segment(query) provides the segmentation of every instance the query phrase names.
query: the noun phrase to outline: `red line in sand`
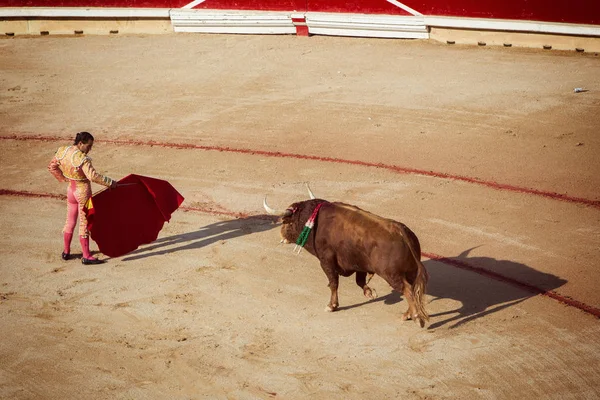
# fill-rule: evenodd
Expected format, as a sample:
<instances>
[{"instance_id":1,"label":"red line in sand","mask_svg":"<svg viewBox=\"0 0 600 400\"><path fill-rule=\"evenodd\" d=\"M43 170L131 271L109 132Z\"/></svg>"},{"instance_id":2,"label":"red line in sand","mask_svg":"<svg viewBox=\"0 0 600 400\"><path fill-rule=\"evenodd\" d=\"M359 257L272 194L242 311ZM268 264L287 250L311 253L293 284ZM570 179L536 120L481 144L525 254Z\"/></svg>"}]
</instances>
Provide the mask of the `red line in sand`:
<instances>
[{"instance_id":1,"label":"red line in sand","mask_svg":"<svg viewBox=\"0 0 600 400\"><path fill-rule=\"evenodd\" d=\"M528 188L488 181L470 177L439 172L429 171L387 164L327 157L288 153L214 146L148 141L122 140L99 140L99 142L124 145L153 146L178 149L194 149L208 151L217 151L266 156L267 157L292 158L370 167L385 169L398 173L420 175L466 182L496 189L539 196L561 201L585 205L600 209L600 200L594 200L569 196L564 194ZM11 135L13 136L0 136L4 140L14 140L61 141L70 140L62 137L46 136Z\"/></svg>"},{"instance_id":2,"label":"red line in sand","mask_svg":"<svg viewBox=\"0 0 600 400\"><path fill-rule=\"evenodd\" d=\"M31 197L34 198L49 198L62 200L66 200L66 195L55 194L45 193L37 193L25 191L19 191L7 189L0 189L0 195L9 196Z\"/></svg>"},{"instance_id":3,"label":"red line in sand","mask_svg":"<svg viewBox=\"0 0 600 400\"><path fill-rule=\"evenodd\" d=\"M520 288L529 292L549 297L569 306L577 308L600 319L600 309L594 307L573 299L560 295L553 291L547 291L534 286L480 267L475 266L459 260L450 259L436 254L423 252L423 256L436 261L485 276ZM64 195L45 193L37 193L25 191L18 191L6 189L0 189L0 195L36 198L50 198L60 200L67 199ZM180 207L179 209L186 211L199 212L214 215L223 215L236 218L247 218L253 216L246 213L241 213L223 210L217 210L205 208L191 207Z\"/></svg>"}]
</instances>

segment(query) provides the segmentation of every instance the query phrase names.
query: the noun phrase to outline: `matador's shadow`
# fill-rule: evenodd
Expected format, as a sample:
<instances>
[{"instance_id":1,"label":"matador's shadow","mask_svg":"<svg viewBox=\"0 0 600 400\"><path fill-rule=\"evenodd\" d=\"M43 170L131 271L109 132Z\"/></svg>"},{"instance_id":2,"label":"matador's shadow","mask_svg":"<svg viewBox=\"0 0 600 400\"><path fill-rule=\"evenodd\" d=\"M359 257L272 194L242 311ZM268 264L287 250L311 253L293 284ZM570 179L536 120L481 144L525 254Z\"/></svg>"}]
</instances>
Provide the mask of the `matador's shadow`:
<instances>
[{"instance_id":1,"label":"matador's shadow","mask_svg":"<svg viewBox=\"0 0 600 400\"><path fill-rule=\"evenodd\" d=\"M567 281L554 275L538 271L526 265L507 260L498 260L488 257L468 257L470 249L448 260L456 262L495 273L524 284L524 285L502 281L470 270L466 270L441 261L429 260L423 262L430 276L427 288L428 297L433 297L429 304L445 299L454 300L461 304L457 307L442 312L432 313L429 329L437 328L450 323L450 328L454 328L471 321L515 305L539 294L536 288L546 291L554 290L564 285ZM398 292L393 291L387 295L369 302L382 301L386 304L394 304L403 300ZM354 305L344 308L351 308L358 305ZM426 305L426 309L431 308Z\"/></svg>"},{"instance_id":2,"label":"matador's shadow","mask_svg":"<svg viewBox=\"0 0 600 400\"><path fill-rule=\"evenodd\" d=\"M184 250L197 249L219 241L230 239L250 234L269 230L277 227L277 218L269 215L258 215L238 219L218 222L205 226L196 231L157 239L149 245L129 253L123 260L126 261L142 259L148 257L166 254Z\"/></svg>"}]
</instances>

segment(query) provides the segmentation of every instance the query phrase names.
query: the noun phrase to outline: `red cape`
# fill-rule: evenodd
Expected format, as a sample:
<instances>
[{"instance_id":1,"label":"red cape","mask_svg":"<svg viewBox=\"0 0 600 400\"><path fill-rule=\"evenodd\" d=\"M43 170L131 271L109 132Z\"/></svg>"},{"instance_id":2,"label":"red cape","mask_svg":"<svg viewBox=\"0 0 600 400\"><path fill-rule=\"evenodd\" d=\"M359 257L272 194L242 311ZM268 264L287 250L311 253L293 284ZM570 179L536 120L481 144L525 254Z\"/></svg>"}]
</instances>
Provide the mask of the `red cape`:
<instances>
[{"instance_id":1,"label":"red cape","mask_svg":"<svg viewBox=\"0 0 600 400\"><path fill-rule=\"evenodd\" d=\"M113 189L106 189L92 196L84 208L88 221L88 229L92 238L97 244L101 252L110 257L118 257L126 254L136 249L141 245L150 243L157 239L159 233L165 222L169 221L173 212L180 206L184 199L178 191L167 181L133 174L127 176L118 182L123 185Z\"/></svg>"}]
</instances>

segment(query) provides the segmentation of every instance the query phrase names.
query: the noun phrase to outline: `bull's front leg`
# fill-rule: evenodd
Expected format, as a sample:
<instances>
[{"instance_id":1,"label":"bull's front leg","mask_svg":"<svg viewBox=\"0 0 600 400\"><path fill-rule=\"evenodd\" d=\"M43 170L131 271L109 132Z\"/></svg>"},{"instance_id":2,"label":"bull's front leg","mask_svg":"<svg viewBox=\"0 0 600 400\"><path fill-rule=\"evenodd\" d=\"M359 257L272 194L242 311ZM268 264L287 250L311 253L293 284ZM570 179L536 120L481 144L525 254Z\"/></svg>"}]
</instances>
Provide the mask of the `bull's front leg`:
<instances>
[{"instance_id":1,"label":"bull's front leg","mask_svg":"<svg viewBox=\"0 0 600 400\"><path fill-rule=\"evenodd\" d=\"M335 311L339 306L338 295L339 275L336 271L335 263L333 262L322 261L321 266L327 277L329 282L328 286L331 292L329 304L327 306L325 310L329 312Z\"/></svg>"},{"instance_id":2,"label":"bull's front leg","mask_svg":"<svg viewBox=\"0 0 600 400\"><path fill-rule=\"evenodd\" d=\"M377 294L375 290L370 288L367 283L372 279L373 274L364 272L356 272L356 281L357 285L363 289L364 296L370 299L374 299L377 298Z\"/></svg>"}]
</instances>

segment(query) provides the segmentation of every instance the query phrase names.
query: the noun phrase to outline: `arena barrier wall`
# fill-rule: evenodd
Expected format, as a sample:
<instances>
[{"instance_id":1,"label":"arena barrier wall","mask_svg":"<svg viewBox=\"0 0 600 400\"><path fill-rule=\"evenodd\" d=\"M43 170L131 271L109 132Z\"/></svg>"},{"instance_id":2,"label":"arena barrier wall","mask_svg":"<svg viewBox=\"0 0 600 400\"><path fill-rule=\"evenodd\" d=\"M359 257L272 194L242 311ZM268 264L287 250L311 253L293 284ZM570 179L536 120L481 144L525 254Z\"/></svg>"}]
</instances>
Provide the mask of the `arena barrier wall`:
<instances>
[{"instance_id":1,"label":"arena barrier wall","mask_svg":"<svg viewBox=\"0 0 600 400\"><path fill-rule=\"evenodd\" d=\"M0 34L9 37L23 35L139 34L190 33L253 34L285 34L302 36L321 35L410 39L430 39L450 44L492 45L600 52L600 0L556 0L552 2L545 0L506 0L502 2L482 0L457 0L450 2L439 0L367 0L352 2L336 0L269 0L241 2L226 0L52 0L0 0Z\"/></svg>"}]
</instances>

